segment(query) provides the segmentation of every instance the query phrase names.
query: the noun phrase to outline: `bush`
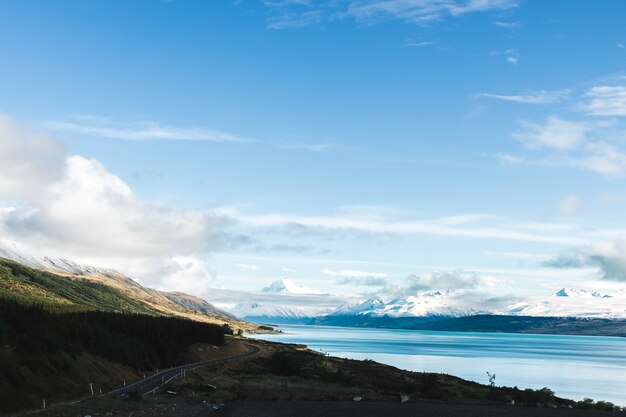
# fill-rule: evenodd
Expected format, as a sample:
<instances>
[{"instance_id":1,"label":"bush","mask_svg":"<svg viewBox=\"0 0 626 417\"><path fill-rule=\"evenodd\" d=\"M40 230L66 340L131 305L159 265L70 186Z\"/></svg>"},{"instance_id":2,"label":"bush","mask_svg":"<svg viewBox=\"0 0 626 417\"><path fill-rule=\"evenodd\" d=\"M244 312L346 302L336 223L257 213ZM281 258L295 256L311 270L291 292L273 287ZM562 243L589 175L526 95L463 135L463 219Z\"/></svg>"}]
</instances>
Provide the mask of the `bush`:
<instances>
[{"instance_id":1,"label":"bush","mask_svg":"<svg viewBox=\"0 0 626 417\"><path fill-rule=\"evenodd\" d=\"M277 352L270 357L269 362L270 371L275 374L289 376L294 376L300 374L301 367L295 355L294 355L289 352Z\"/></svg>"}]
</instances>

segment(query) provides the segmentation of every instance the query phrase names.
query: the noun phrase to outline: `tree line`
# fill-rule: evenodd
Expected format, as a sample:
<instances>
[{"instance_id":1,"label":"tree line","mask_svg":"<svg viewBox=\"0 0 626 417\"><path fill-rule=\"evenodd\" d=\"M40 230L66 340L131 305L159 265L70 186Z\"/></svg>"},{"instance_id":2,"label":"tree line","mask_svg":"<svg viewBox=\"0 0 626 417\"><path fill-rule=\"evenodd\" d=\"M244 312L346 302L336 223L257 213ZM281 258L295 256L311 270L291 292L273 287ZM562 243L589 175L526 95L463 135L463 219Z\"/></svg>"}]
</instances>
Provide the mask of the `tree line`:
<instances>
[{"instance_id":1,"label":"tree line","mask_svg":"<svg viewBox=\"0 0 626 417\"><path fill-rule=\"evenodd\" d=\"M40 304L28 304L7 298L0 298L0 343L19 355L34 356L63 351L73 356L88 352L134 368L144 370L167 367L176 364L178 354L189 345L196 343L207 343L215 345L222 345L230 327L198 322L182 318L123 313L95 311L69 311Z\"/></svg>"}]
</instances>

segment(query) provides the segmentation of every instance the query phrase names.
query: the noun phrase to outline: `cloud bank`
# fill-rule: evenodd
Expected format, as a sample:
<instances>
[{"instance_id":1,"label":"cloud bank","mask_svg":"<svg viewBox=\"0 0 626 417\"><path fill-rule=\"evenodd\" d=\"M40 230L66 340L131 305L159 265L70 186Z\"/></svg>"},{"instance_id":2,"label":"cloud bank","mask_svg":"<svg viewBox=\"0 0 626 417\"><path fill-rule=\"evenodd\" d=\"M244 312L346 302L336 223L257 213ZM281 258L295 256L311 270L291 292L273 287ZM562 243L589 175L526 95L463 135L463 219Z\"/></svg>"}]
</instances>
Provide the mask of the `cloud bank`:
<instances>
[{"instance_id":1,"label":"cloud bank","mask_svg":"<svg viewBox=\"0 0 626 417\"><path fill-rule=\"evenodd\" d=\"M613 281L626 282L626 235L623 235L614 240L600 240L567 253L545 262L546 266L558 268L582 268L591 266L599 269L602 279Z\"/></svg>"},{"instance_id":2,"label":"cloud bank","mask_svg":"<svg viewBox=\"0 0 626 417\"><path fill-rule=\"evenodd\" d=\"M31 132L19 127L5 116L0 116L0 208L0 236L4 239L18 242L30 251L44 255L67 257L101 266L118 268L147 284L169 290L188 290L195 293L206 291L213 276L202 260L202 255L212 250L234 244L237 238L227 231L234 220L210 210L185 210L144 201L136 196L127 184L96 160L68 154L61 144L40 134Z\"/></svg>"}]
</instances>

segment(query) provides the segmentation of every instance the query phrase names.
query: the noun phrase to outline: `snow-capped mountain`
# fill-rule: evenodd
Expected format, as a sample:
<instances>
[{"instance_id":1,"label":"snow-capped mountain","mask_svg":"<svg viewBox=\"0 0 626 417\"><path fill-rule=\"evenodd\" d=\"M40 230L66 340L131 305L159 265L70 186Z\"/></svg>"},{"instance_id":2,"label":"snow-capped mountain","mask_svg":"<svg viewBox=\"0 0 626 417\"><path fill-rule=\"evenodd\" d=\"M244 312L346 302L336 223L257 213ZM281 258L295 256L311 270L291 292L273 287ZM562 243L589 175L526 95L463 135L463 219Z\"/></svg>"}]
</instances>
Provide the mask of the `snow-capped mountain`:
<instances>
[{"instance_id":1,"label":"snow-capped mountain","mask_svg":"<svg viewBox=\"0 0 626 417\"><path fill-rule=\"evenodd\" d=\"M261 292L268 293L295 294L323 294L322 292L312 289L303 285L297 284L291 280L287 278L282 278L265 287L261 289Z\"/></svg>"},{"instance_id":2,"label":"snow-capped mountain","mask_svg":"<svg viewBox=\"0 0 626 417\"><path fill-rule=\"evenodd\" d=\"M0 241L0 256L20 263L29 267L44 270L75 275L93 275L105 277L109 277L113 275L120 275L115 270L103 268L99 268L87 265L82 265L67 259L44 256L37 256L27 253L16 244L11 242L6 242Z\"/></svg>"},{"instance_id":3,"label":"snow-capped mountain","mask_svg":"<svg viewBox=\"0 0 626 417\"><path fill-rule=\"evenodd\" d=\"M552 295L558 297L570 297L591 298L593 297L598 298L610 298L613 296L605 294L602 294L596 291L588 291L583 289L563 288Z\"/></svg>"},{"instance_id":4,"label":"snow-capped mountain","mask_svg":"<svg viewBox=\"0 0 626 417\"><path fill-rule=\"evenodd\" d=\"M626 301L622 294L624 290L613 294L603 294L599 292L581 289L563 288L549 297L531 297L526 300L508 306L494 314L549 317L578 317L601 318L626 318Z\"/></svg>"},{"instance_id":5,"label":"snow-capped mountain","mask_svg":"<svg viewBox=\"0 0 626 417\"><path fill-rule=\"evenodd\" d=\"M349 317L354 317L355 321L362 322L364 317L377 318L454 318L478 315L511 315L545 317L582 317L605 318L626 318L626 291L622 290L613 294L607 294L582 289L564 288L549 296L539 297L530 297L518 302L485 308L485 298L476 296L468 292L444 291L423 292L391 298L374 297L358 303L342 306L326 317L330 319L342 317L342 324L349 324Z\"/></svg>"},{"instance_id":6,"label":"snow-capped mountain","mask_svg":"<svg viewBox=\"0 0 626 417\"><path fill-rule=\"evenodd\" d=\"M331 315L342 316L359 315L363 316L382 317L460 317L479 314L484 312L472 307L468 307L462 293L458 293L454 291L434 291L432 292L420 292L415 294L399 296L388 300L378 297L371 298L355 305L345 306L339 308Z\"/></svg>"},{"instance_id":7,"label":"snow-capped mountain","mask_svg":"<svg viewBox=\"0 0 626 417\"><path fill-rule=\"evenodd\" d=\"M361 302L351 304L347 304L340 307L330 314L332 315L339 316L359 315L372 314L373 312L380 311L385 308L385 302L383 298L377 297L373 297Z\"/></svg>"},{"instance_id":8,"label":"snow-capped mountain","mask_svg":"<svg viewBox=\"0 0 626 417\"><path fill-rule=\"evenodd\" d=\"M298 297L302 298L326 295L325 293L310 288L303 285L298 284L287 278L282 278L261 289L260 292L266 295L271 295L275 296L275 301L244 303L238 304L229 310L234 315L248 321L260 323L285 324L306 323L310 322L313 317L327 313L327 309L309 305L311 303L298 303Z\"/></svg>"},{"instance_id":9,"label":"snow-capped mountain","mask_svg":"<svg viewBox=\"0 0 626 417\"><path fill-rule=\"evenodd\" d=\"M266 322L270 321L278 323L293 322L299 322L311 318L300 309L293 309L288 307L273 305L262 305L258 303L253 303L249 304L241 303L232 308L231 312L237 316L252 321L259 321Z\"/></svg>"}]
</instances>

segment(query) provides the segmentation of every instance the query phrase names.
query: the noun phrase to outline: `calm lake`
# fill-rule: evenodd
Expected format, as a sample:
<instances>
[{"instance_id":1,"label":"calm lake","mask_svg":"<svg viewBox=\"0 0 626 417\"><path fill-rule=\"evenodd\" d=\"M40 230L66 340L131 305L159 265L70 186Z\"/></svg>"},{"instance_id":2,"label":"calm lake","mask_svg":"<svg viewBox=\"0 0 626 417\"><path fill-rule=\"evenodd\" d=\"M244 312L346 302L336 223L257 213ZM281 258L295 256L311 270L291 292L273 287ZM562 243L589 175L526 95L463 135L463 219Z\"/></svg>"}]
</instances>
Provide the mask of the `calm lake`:
<instances>
[{"instance_id":1,"label":"calm lake","mask_svg":"<svg viewBox=\"0 0 626 417\"><path fill-rule=\"evenodd\" d=\"M445 373L486 384L489 382L486 372L496 373L495 385L516 386L520 388L535 388L549 387L559 396L578 400L587 397L626 406L626 338L553 335L448 332L288 325L277 326L284 334L252 335L251 337L278 342L307 344L310 348L336 356L355 359L370 359L407 370Z\"/></svg>"}]
</instances>

